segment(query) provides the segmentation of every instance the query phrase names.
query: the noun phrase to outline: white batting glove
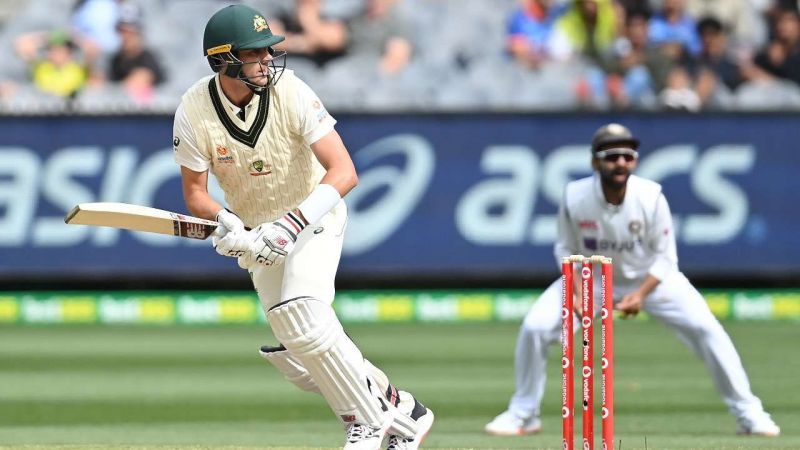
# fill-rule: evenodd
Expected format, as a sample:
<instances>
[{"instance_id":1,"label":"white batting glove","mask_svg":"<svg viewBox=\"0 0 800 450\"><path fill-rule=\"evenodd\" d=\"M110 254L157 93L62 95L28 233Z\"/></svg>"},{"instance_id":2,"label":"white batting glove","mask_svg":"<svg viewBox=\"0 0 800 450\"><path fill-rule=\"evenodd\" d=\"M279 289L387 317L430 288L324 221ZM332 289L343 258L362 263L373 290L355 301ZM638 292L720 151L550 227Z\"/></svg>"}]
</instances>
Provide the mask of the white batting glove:
<instances>
[{"instance_id":1,"label":"white batting glove","mask_svg":"<svg viewBox=\"0 0 800 450\"><path fill-rule=\"evenodd\" d=\"M223 208L217 215L216 218L220 225L212 236L212 244L218 254L225 256L238 258L250 250L250 242L243 223L239 217Z\"/></svg>"},{"instance_id":2,"label":"white batting glove","mask_svg":"<svg viewBox=\"0 0 800 450\"><path fill-rule=\"evenodd\" d=\"M215 235L221 238L230 232L244 232L245 227L241 219L236 215L223 208L216 214L216 220L220 225L215 231Z\"/></svg>"},{"instance_id":3,"label":"white batting glove","mask_svg":"<svg viewBox=\"0 0 800 450\"><path fill-rule=\"evenodd\" d=\"M251 253L242 255L238 261L240 267L248 268L255 264L267 266L281 265L293 249L298 235L308 224L300 215L294 212L290 212L274 222L262 224L248 234L253 238L251 244Z\"/></svg>"},{"instance_id":4,"label":"white batting glove","mask_svg":"<svg viewBox=\"0 0 800 450\"><path fill-rule=\"evenodd\" d=\"M229 232L221 238L215 237L212 240L215 249L217 253L223 256L233 257L237 258L245 255L252 250L252 238L247 231L242 230L241 232Z\"/></svg>"}]
</instances>

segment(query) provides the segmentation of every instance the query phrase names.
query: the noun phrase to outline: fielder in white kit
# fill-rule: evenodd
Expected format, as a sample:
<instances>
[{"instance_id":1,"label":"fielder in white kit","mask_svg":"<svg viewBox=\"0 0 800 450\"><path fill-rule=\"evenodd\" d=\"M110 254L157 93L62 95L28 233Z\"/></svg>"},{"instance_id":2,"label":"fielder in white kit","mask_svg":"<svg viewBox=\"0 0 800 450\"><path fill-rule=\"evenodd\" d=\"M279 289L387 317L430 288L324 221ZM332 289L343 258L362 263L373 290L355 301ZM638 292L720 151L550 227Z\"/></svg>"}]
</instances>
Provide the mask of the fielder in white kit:
<instances>
[{"instance_id":1,"label":"fielder in white kit","mask_svg":"<svg viewBox=\"0 0 800 450\"><path fill-rule=\"evenodd\" d=\"M175 115L173 142L176 162L180 164L185 202L193 215L221 222L213 241L217 253L237 259L240 267L248 269L270 325L280 345L262 347L260 354L300 389L320 393L346 427L345 450L417 449L433 423L433 413L409 394L392 386L384 373L367 361L344 331L331 305L334 299L334 280L340 258L348 211L342 198L357 184L356 170L331 117L314 92L283 65L276 64L284 55L274 49L285 37L273 35L263 15L246 5L231 5L217 12L206 24L203 50L215 74L199 80L184 95ZM209 170L217 177L231 211L225 209L208 194L207 185Z\"/></svg>"},{"instance_id":2,"label":"fielder in white kit","mask_svg":"<svg viewBox=\"0 0 800 450\"><path fill-rule=\"evenodd\" d=\"M612 258L614 263L614 307L626 316L635 315L642 310L674 330L680 339L704 361L725 404L737 420L739 434L778 436L781 430L764 410L760 400L751 391L748 379L733 343L700 294L678 268L675 238L669 206L659 184L631 174L637 163L639 142L627 128L618 124L608 124L597 130L592 139L592 166L596 175L568 183L559 212L558 239L553 250L560 268L562 257L577 254L601 254ZM516 389L507 409L485 426L485 432L495 435L520 435L536 433L541 430L540 407L545 385L545 368L548 348L560 340L561 310L561 278L549 286L529 311L519 332L515 357ZM598 297L595 311L601 310ZM581 322L575 319L576 331Z\"/></svg>"}]
</instances>

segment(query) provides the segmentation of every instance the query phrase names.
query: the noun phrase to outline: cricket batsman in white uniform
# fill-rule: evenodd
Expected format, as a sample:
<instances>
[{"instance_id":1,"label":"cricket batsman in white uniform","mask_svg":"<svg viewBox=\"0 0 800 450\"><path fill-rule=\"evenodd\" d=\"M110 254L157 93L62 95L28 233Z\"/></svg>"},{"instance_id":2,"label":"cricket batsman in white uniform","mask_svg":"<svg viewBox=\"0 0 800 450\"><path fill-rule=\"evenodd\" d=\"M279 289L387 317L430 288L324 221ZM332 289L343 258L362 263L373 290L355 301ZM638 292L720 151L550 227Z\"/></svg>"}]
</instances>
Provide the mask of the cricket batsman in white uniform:
<instances>
[{"instance_id":1,"label":"cricket batsman in white uniform","mask_svg":"<svg viewBox=\"0 0 800 450\"><path fill-rule=\"evenodd\" d=\"M602 254L614 260L614 307L628 317L642 310L674 330L680 339L704 361L725 404L737 420L739 434L778 436L781 430L763 409L761 402L751 391L748 379L739 356L730 338L711 312L702 296L678 269L675 238L669 206L659 184L631 174L637 163L639 142L627 128L618 124L609 124L598 129L592 140L592 165L595 175L568 183L559 211L558 238L554 251L559 267L562 257L577 254ZM548 348L560 340L561 308L561 278L549 286L529 311L520 330L515 354L516 390L507 409L485 426L485 432L495 435L519 435L536 433L541 430L540 409L545 383L545 367ZM598 297L595 311L601 310ZM575 331L581 322L575 318Z\"/></svg>"},{"instance_id":2,"label":"cricket batsman in white uniform","mask_svg":"<svg viewBox=\"0 0 800 450\"><path fill-rule=\"evenodd\" d=\"M189 88L175 114L173 142L176 162L181 166L183 193L188 210L195 216L217 220L221 225L212 241L218 254L234 258L249 272L270 326L281 345L262 347L261 354L299 388L321 394L346 427L345 450L416 449L433 424L433 413L405 391L396 391L384 373L368 362L344 331L333 309L334 281L340 257L348 214L343 198L357 183L356 171L346 148L334 127L335 122L312 90L285 67L285 55L273 49L285 37L272 34L264 16L246 5L232 5L218 11L205 26L203 50L215 74L202 79ZM223 190L230 210L225 209L207 193L208 171L213 172Z\"/></svg>"}]
</instances>

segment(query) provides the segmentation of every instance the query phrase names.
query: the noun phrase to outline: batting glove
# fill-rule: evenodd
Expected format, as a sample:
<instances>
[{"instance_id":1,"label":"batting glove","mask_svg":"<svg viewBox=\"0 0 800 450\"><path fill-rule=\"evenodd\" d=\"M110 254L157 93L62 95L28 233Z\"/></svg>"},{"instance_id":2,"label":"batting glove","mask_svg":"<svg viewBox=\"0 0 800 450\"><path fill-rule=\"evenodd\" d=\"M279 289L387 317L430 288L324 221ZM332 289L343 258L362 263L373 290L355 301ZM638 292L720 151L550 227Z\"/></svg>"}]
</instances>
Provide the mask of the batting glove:
<instances>
[{"instance_id":1,"label":"batting glove","mask_svg":"<svg viewBox=\"0 0 800 450\"><path fill-rule=\"evenodd\" d=\"M251 245L251 252L243 254L238 261L240 267L248 268L255 264L267 266L273 266L282 264L287 256L293 249L299 234L308 224L301 215L294 212L290 212L274 222L263 224L250 232L253 239Z\"/></svg>"},{"instance_id":2,"label":"batting glove","mask_svg":"<svg viewBox=\"0 0 800 450\"><path fill-rule=\"evenodd\" d=\"M223 208L216 216L216 221L220 224L212 236L212 244L219 255L231 257L240 257L250 250L250 241L245 230L245 226L239 217Z\"/></svg>"}]
</instances>

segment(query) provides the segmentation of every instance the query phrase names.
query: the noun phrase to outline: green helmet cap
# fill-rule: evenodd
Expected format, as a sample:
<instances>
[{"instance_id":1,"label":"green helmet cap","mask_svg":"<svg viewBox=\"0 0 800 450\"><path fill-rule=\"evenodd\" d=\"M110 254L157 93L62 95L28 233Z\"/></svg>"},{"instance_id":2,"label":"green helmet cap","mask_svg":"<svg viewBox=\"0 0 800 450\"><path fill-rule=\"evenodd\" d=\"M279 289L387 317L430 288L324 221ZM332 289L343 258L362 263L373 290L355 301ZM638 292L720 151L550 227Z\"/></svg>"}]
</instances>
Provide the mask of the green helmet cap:
<instances>
[{"instance_id":1,"label":"green helmet cap","mask_svg":"<svg viewBox=\"0 0 800 450\"><path fill-rule=\"evenodd\" d=\"M273 35L263 15L256 10L246 5L231 5L220 10L211 17L205 27L203 43L205 57L225 53L232 53L239 50L271 47L283 41L285 36Z\"/></svg>"}]
</instances>

